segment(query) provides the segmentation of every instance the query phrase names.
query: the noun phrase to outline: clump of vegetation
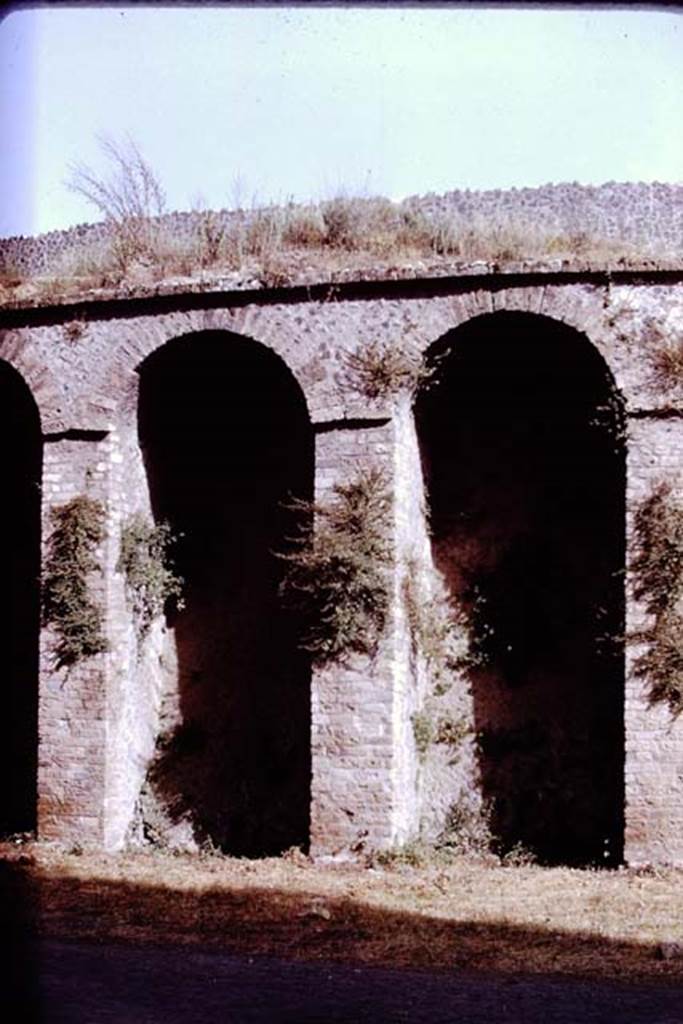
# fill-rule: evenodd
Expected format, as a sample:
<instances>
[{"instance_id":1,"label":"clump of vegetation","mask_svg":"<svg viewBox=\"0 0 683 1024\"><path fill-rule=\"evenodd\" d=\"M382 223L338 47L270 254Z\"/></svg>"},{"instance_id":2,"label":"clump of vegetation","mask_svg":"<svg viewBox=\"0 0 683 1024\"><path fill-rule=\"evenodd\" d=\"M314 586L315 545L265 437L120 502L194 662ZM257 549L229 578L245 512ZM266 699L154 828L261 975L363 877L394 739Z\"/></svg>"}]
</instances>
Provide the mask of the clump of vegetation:
<instances>
[{"instance_id":1,"label":"clump of vegetation","mask_svg":"<svg viewBox=\"0 0 683 1024\"><path fill-rule=\"evenodd\" d=\"M103 634L103 611L89 593L89 575L101 569L95 553L105 536L104 524L105 514L102 503L85 496L79 496L52 510L51 516L53 527L48 543L48 551L43 582L43 623L53 628L57 636L55 651L58 667L70 666L83 659L107 650L107 644Z\"/></svg>"},{"instance_id":2,"label":"clump of vegetation","mask_svg":"<svg viewBox=\"0 0 683 1024\"><path fill-rule=\"evenodd\" d=\"M420 869L434 864L438 864L440 859L434 846L417 839L403 844L397 845L388 849L375 851L369 854L367 861L368 866L374 868L378 867L389 869L402 868L406 867Z\"/></svg>"},{"instance_id":3,"label":"clump of vegetation","mask_svg":"<svg viewBox=\"0 0 683 1024\"><path fill-rule=\"evenodd\" d=\"M434 367L428 367L419 353L410 351L403 347L374 340L345 355L342 374L344 383L369 399L387 398L403 393L412 395L433 375Z\"/></svg>"},{"instance_id":4,"label":"clump of vegetation","mask_svg":"<svg viewBox=\"0 0 683 1024\"><path fill-rule=\"evenodd\" d=\"M649 315L641 319L637 308L624 304L617 307L609 321L619 340L627 349L637 345L637 357L645 359L649 369L649 377L646 382L650 387L670 399L683 398L683 342L678 325L670 324L655 316Z\"/></svg>"},{"instance_id":5,"label":"clump of vegetation","mask_svg":"<svg viewBox=\"0 0 683 1024\"><path fill-rule=\"evenodd\" d=\"M288 607L299 616L301 624L301 645L319 665L340 660L352 652L368 654L374 651L385 627L391 596L389 569L391 564L391 498L385 474L376 468L359 473L350 483L337 485L329 502L318 504L302 501L294 502L293 507L303 516L304 524L292 550L279 555L286 565L280 591ZM310 530L315 517L315 531Z\"/></svg>"},{"instance_id":6,"label":"clump of vegetation","mask_svg":"<svg viewBox=\"0 0 683 1024\"><path fill-rule=\"evenodd\" d=\"M411 719L415 747L421 760L424 759L430 746L434 740L434 723L430 714L424 710L413 712Z\"/></svg>"},{"instance_id":7,"label":"clump of vegetation","mask_svg":"<svg viewBox=\"0 0 683 1024\"><path fill-rule=\"evenodd\" d=\"M511 846L507 851L501 855L501 863L506 867L527 867L538 863L538 857L533 851L519 840Z\"/></svg>"},{"instance_id":8,"label":"clump of vegetation","mask_svg":"<svg viewBox=\"0 0 683 1024\"><path fill-rule=\"evenodd\" d=\"M461 746L464 741L471 732L471 728L465 719L461 717L456 717L451 714L445 713L438 717L435 728L434 742L437 744L446 745L455 753Z\"/></svg>"},{"instance_id":9,"label":"clump of vegetation","mask_svg":"<svg viewBox=\"0 0 683 1024\"><path fill-rule=\"evenodd\" d=\"M661 482L637 509L634 520L636 553L631 565L634 581L634 596L643 602L646 610L652 618L651 626L630 636L631 642L644 643L647 649L635 660L635 672L649 682L649 695L652 703L666 702L674 716L683 712L683 505L673 497L670 485Z\"/></svg>"},{"instance_id":10,"label":"clump of vegetation","mask_svg":"<svg viewBox=\"0 0 683 1024\"><path fill-rule=\"evenodd\" d=\"M86 330L86 324L81 320L75 319L62 325L62 331L65 338L70 342L74 343L82 338Z\"/></svg>"},{"instance_id":11,"label":"clump of vegetation","mask_svg":"<svg viewBox=\"0 0 683 1024\"><path fill-rule=\"evenodd\" d=\"M29 274L26 268L22 266L20 262L11 258L8 254L2 252L2 257L0 260L0 296L4 290L10 291L21 286Z\"/></svg>"},{"instance_id":12,"label":"clump of vegetation","mask_svg":"<svg viewBox=\"0 0 683 1024\"><path fill-rule=\"evenodd\" d=\"M431 568L431 588L425 586L425 573L418 559L408 558L401 586L403 605L410 638L413 657L421 660L427 674L431 691L424 704L411 718L416 749L421 760L425 759L431 745L444 745L451 748L451 764L456 763L461 745L471 730L465 718L460 715L454 715L452 709L439 707L437 699L448 693L458 675L473 665L476 660L470 649L471 645L463 619L455 613L450 604L442 578Z\"/></svg>"},{"instance_id":13,"label":"clump of vegetation","mask_svg":"<svg viewBox=\"0 0 683 1024\"><path fill-rule=\"evenodd\" d=\"M419 838L389 849L372 853L368 860L369 866L391 869L412 868L418 869L435 868L446 868L459 862L462 858L506 867L528 867L538 862L534 853L520 842L515 844L505 852L499 849L491 830L490 821L491 813L487 805L476 805L465 799L453 803L449 809L443 830L434 841L429 842Z\"/></svg>"},{"instance_id":14,"label":"clump of vegetation","mask_svg":"<svg viewBox=\"0 0 683 1024\"><path fill-rule=\"evenodd\" d=\"M413 868L444 867L456 863L463 857L470 859L497 862L506 865L528 864L533 862L533 856L525 851L522 860L522 847L516 848L513 857L497 853L494 849L495 844L490 825L490 810L486 804L481 804L465 796L450 805L442 831L433 841L418 838L384 851L376 851L370 855L369 865L387 868L409 867Z\"/></svg>"},{"instance_id":15,"label":"clump of vegetation","mask_svg":"<svg viewBox=\"0 0 683 1024\"><path fill-rule=\"evenodd\" d=\"M628 428L623 398L616 388L613 381L606 380L607 387L605 400L601 403L594 406L589 423L589 427L596 431L603 439L608 440L615 455L623 455L624 447L628 437Z\"/></svg>"},{"instance_id":16,"label":"clump of vegetation","mask_svg":"<svg viewBox=\"0 0 683 1024\"><path fill-rule=\"evenodd\" d=\"M111 251L121 272L125 274L134 261L154 260L158 254L159 225L158 218L165 212L165 195L158 176L131 138L121 143L105 136L98 141L109 168L108 173L102 174L83 164L72 165L66 185L69 189L92 203L111 227Z\"/></svg>"},{"instance_id":17,"label":"clump of vegetation","mask_svg":"<svg viewBox=\"0 0 683 1024\"><path fill-rule=\"evenodd\" d=\"M654 385L659 389L669 393L683 393L683 340L676 338L662 338L651 352L650 357Z\"/></svg>"},{"instance_id":18,"label":"clump of vegetation","mask_svg":"<svg viewBox=\"0 0 683 1024\"><path fill-rule=\"evenodd\" d=\"M312 248L321 247L325 242L327 231L325 220L320 207L315 204L300 206L290 204L287 208L287 217L283 233L283 240L285 244L296 248Z\"/></svg>"},{"instance_id":19,"label":"clump of vegetation","mask_svg":"<svg viewBox=\"0 0 683 1024\"><path fill-rule=\"evenodd\" d=\"M457 673L470 668L479 661L467 636L467 628L462 615L456 613L448 601L442 581L435 575L431 592L425 588L419 562L412 557L406 560L406 567L401 586L403 604L410 637L413 655L423 659L433 684L433 691L436 696L441 696L449 690Z\"/></svg>"},{"instance_id":20,"label":"clump of vegetation","mask_svg":"<svg viewBox=\"0 0 683 1024\"><path fill-rule=\"evenodd\" d=\"M483 856L491 853L494 845L494 840L491 829L491 810L489 806L464 797L450 805L442 830L435 843L436 849L456 855L468 855Z\"/></svg>"},{"instance_id":21,"label":"clump of vegetation","mask_svg":"<svg viewBox=\"0 0 683 1024\"><path fill-rule=\"evenodd\" d=\"M382 197L366 197L352 196L341 193L331 199L320 204L320 211L325 228L324 243L327 247L351 251L362 249L380 254L395 245L397 233L401 223L396 206L389 200Z\"/></svg>"},{"instance_id":22,"label":"clump of vegetation","mask_svg":"<svg viewBox=\"0 0 683 1024\"><path fill-rule=\"evenodd\" d=\"M459 213L443 213L432 219L428 226L431 246L435 254L469 260L488 259L497 262L523 259L526 254L532 251L550 254L553 240L545 234L542 241L539 231L534 232L529 224L525 233L523 225L514 221L500 219L496 221L484 218L467 218Z\"/></svg>"},{"instance_id":23,"label":"clump of vegetation","mask_svg":"<svg viewBox=\"0 0 683 1024\"><path fill-rule=\"evenodd\" d=\"M124 525L121 536L121 547L117 570L125 575L127 591L135 619L138 635L141 640L147 635L154 620L162 614L168 601L175 598L177 607L182 607L181 599L183 580L176 572L173 564L172 549L176 539L168 522L151 523L142 514L136 514Z\"/></svg>"},{"instance_id":24,"label":"clump of vegetation","mask_svg":"<svg viewBox=\"0 0 683 1024\"><path fill-rule=\"evenodd\" d=\"M216 264L223 254L226 236L226 226L215 212L198 206L194 211L196 221L195 232L195 252L196 260L203 269Z\"/></svg>"},{"instance_id":25,"label":"clump of vegetation","mask_svg":"<svg viewBox=\"0 0 683 1024\"><path fill-rule=\"evenodd\" d=\"M412 714L411 721L416 749L421 760L424 760L430 747L434 745L444 745L451 748L454 763L458 751L466 737L471 733L471 728L463 717L456 717L447 712L439 714L431 712L428 706Z\"/></svg>"}]
</instances>

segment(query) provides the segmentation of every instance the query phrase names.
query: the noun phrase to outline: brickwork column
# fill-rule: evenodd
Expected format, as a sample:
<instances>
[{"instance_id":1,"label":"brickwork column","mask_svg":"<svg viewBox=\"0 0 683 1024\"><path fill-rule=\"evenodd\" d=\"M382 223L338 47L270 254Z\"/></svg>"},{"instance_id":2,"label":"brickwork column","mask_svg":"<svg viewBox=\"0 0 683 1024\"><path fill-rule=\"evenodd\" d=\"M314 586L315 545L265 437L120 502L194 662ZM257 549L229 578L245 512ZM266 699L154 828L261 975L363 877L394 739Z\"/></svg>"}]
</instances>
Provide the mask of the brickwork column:
<instances>
[{"instance_id":1,"label":"brickwork column","mask_svg":"<svg viewBox=\"0 0 683 1024\"><path fill-rule=\"evenodd\" d=\"M40 656L38 808L38 833L41 839L102 845L104 837L107 654L96 655L68 668L58 668L55 663L54 647L55 637L51 629L42 629ZM43 472L43 561L53 525L51 515L53 509L80 495L107 503L109 466L106 433L71 431L45 437ZM106 606L106 580L104 574L93 573L90 583L92 597L104 610ZM95 554L101 564L106 562L106 540Z\"/></svg>"},{"instance_id":2,"label":"brickwork column","mask_svg":"<svg viewBox=\"0 0 683 1024\"><path fill-rule=\"evenodd\" d=\"M167 628L163 614L152 623L144 640L137 633L123 575L119 570L122 532L134 514L140 514L150 525L153 521L146 474L134 424L128 422L111 431L108 438L108 455L110 467L107 509L108 533L104 575L107 583L106 630L110 645L107 661L106 714L106 752L104 846L110 850L120 849L127 840L146 773L155 751L155 743L160 731L160 713L163 697L170 685L173 695L177 689L177 674L174 633ZM168 663L174 666L169 678Z\"/></svg>"},{"instance_id":3,"label":"brickwork column","mask_svg":"<svg viewBox=\"0 0 683 1024\"><path fill-rule=\"evenodd\" d=\"M393 842L395 793L393 780L394 746L393 707L394 703L393 636L391 627L374 657L353 656L348 664L327 666L314 672L312 684L312 772L311 851L316 856L348 854L359 842L367 849L386 847ZM333 496L334 485L350 482L363 467L378 466L385 469L389 481L393 480L394 429L391 420L343 421L318 426L316 433L316 500L321 502Z\"/></svg>"},{"instance_id":4,"label":"brickwork column","mask_svg":"<svg viewBox=\"0 0 683 1024\"><path fill-rule=\"evenodd\" d=\"M633 665L643 649L628 643L625 703L626 758L625 769L625 860L629 865L658 864L683 865L683 716L674 718L666 704L650 705L648 680L635 675ZM641 415L629 422L627 509L627 562L634 556L633 517L636 508L663 479L671 483L679 498L683 500L683 419L679 416ZM651 624L642 603L635 602L630 585L627 590L627 634L634 634Z\"/></svg>"},{"instance_id":5,"label":"brickwork column","mask_svg":"<svg viewBox=\"0 0 683 1024\"><path fill-rule=\"evenodd\" d=\"M427 684L423 664L416 658L406 613L404 591L407 575L413 577L410 582L414 585L420 582L427 566L431 566L431 549L428 530L426 500L419 447L410 396L405 394L398 402L394 418L395 437L394 460L396 568L394 583L394 617L393 656L394 700L393 714L394 746L393 782L394 786L394 841L398 844L414 839L420 833L420 766L414 738L413 716L420 708Z\"/></svg>"}]
</instances>

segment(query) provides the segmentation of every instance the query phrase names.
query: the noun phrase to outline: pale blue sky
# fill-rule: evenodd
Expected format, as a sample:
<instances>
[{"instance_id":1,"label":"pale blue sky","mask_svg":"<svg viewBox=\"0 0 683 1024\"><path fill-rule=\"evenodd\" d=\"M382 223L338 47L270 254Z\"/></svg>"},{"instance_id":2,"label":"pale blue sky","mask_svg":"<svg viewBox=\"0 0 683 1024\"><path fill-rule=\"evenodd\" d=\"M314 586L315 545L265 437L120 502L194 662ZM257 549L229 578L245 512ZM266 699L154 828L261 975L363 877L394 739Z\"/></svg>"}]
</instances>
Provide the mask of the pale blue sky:
<instances>
[{"instance_id":1,"label":"pale blue sky","mask_svg":"<svg viewBox=\"0 0 683 1024\"><path fill-rule=\"evenodd\" d=\"M98 218L92 209L63 186L70 161L102 166L96 134L131 135L157 170L172 208L188 208L200 193L209 207L232 206L238 178L243 199L316 198L346 188L398 197L431 191L536 185L552 181L683 180L683 16L671 10L466 9L455 5L449 9L390 8L58 8L14 11L0 25L0 94L2 181L1 235L44 231Z\"/></svg>"}]
</instances>

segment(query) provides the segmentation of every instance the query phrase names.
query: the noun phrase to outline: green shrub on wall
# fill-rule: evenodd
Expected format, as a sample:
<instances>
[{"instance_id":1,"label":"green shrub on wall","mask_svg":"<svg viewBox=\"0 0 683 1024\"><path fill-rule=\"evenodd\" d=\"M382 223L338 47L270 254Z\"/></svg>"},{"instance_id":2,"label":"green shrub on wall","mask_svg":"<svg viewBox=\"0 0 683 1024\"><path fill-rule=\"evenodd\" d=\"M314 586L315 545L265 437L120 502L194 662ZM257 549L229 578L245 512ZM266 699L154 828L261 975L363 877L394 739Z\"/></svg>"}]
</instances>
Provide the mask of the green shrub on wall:
<instances>
[{"instance_id":1,"label":"green shrub on wall","mask_svg":"<svg viewBox=\"0 0 683 1024\"><path fill-rule=\"evenodd\" d=\"M143 515L135 514L122 528L120 555L117 570L125 575L127 592L134 616L138 635L141 640L146 636L154 620L163 613L166 602L172 598L176 599L178 608L182 606L180 601L183 582L174 569L171 552L175 539L169 524L165 522L151 523Z\"/></svg>"},{"instance_id":2,"label":"green shrub on wall","mask_svg":"<svg viewBox=\"0 0 683 1024\"><path fill-rule=\"evenodd\" d=\"M651 703L665 702L675 716L683 711L683 506L675 498L668 484L661 482L637 508L634 520L634 534L636 553L631 565L634 581L634 596L643 602L651 618L651 626L628 637L630 641L645 644L645 651L635 661L635 672L649 681Z\"/></svg>"},{"instance_id":3,"label":"green shrub on wall","mask_svg":"<svg viewBox=\"0 0 683 1024\"><path fill-rule=\"evenodd\" d=\"M105 536L104 526L105 512L101 503L85 496L78 496L67 503L53 509L51 515L53 529L48 542L48 551L43 580L42 614L44 624L52 627L57 635L55 653L58 666L70 666L83 659L107 650L107 644L102 632L103 612L89 592L88 579L91 574L101 569L94 552Z\"/></svg>"},{"instance_id":4,"label":"green shrub on wall","mask_svg":"<svg viewBox=\"0 0 683 1024\"><path fill-rule=\"evenodd\" d=\"M359 473L351 482L334 487L334 496L328 503L316 504L300 501L292 504L306 522L294 543L295 550L279 555L286 562L281 592L287 606L299 616L301 624L301 647L310 652L317 665L339 660L353 652L369 654L374 650L385 626L391 595L389 571L391 560L391 500L387 480L380 470L372 469ZM310 528L315 517L315 531Z\"/></svg>"}]
</instances>

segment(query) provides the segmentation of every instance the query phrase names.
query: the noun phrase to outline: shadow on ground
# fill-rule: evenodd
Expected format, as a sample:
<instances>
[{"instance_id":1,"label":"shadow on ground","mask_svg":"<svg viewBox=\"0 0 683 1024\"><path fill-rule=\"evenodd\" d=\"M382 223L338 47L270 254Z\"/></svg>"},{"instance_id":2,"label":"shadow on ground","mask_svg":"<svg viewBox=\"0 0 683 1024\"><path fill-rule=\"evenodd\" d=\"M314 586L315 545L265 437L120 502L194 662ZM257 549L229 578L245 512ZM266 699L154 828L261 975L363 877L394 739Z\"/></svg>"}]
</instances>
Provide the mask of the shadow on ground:
<instances>
[{"instance_id":1,"label":"shadow on ground","mask_svg":"<svg viewBox=\"0 0 683 1024\"><path fill-rule=\"evenodd\" d=\"M170 946L101 945L85 941L50 940L40 946L41 992L44 1003L44 1024L108 1024L134 1021L138 1024L176 1024L199 1021L228 1021L232 1024L465 1024L578 1024L680 1024L681 987L565 978L546 975L508 975L450 971L433 972L326 962L299 962L264 956L238 956L216 950Z\"/></svg>"},{"instance_id":2,"label":"shadow on ground","mask_svg":"<svg viewBox=\"0 0 683 1024\"><path fill-rule=\"evenodd\" d=\"M1 864L5 902L12 910L16 935L138 943L151 942L218 947L231 953L428 969L457 969L514 974L518 972L663 982L683 980L683 958L660 959L653 944L619 941L587 931L565 931L550 927L521 926L507 921L449 920L428 912L387 910L364 901L361 895L323 896L319 893L249 885L193 888L184 885L155 886L58 876L32 864L27 856L26 863Z\"/></svg>"}]
</instances>

